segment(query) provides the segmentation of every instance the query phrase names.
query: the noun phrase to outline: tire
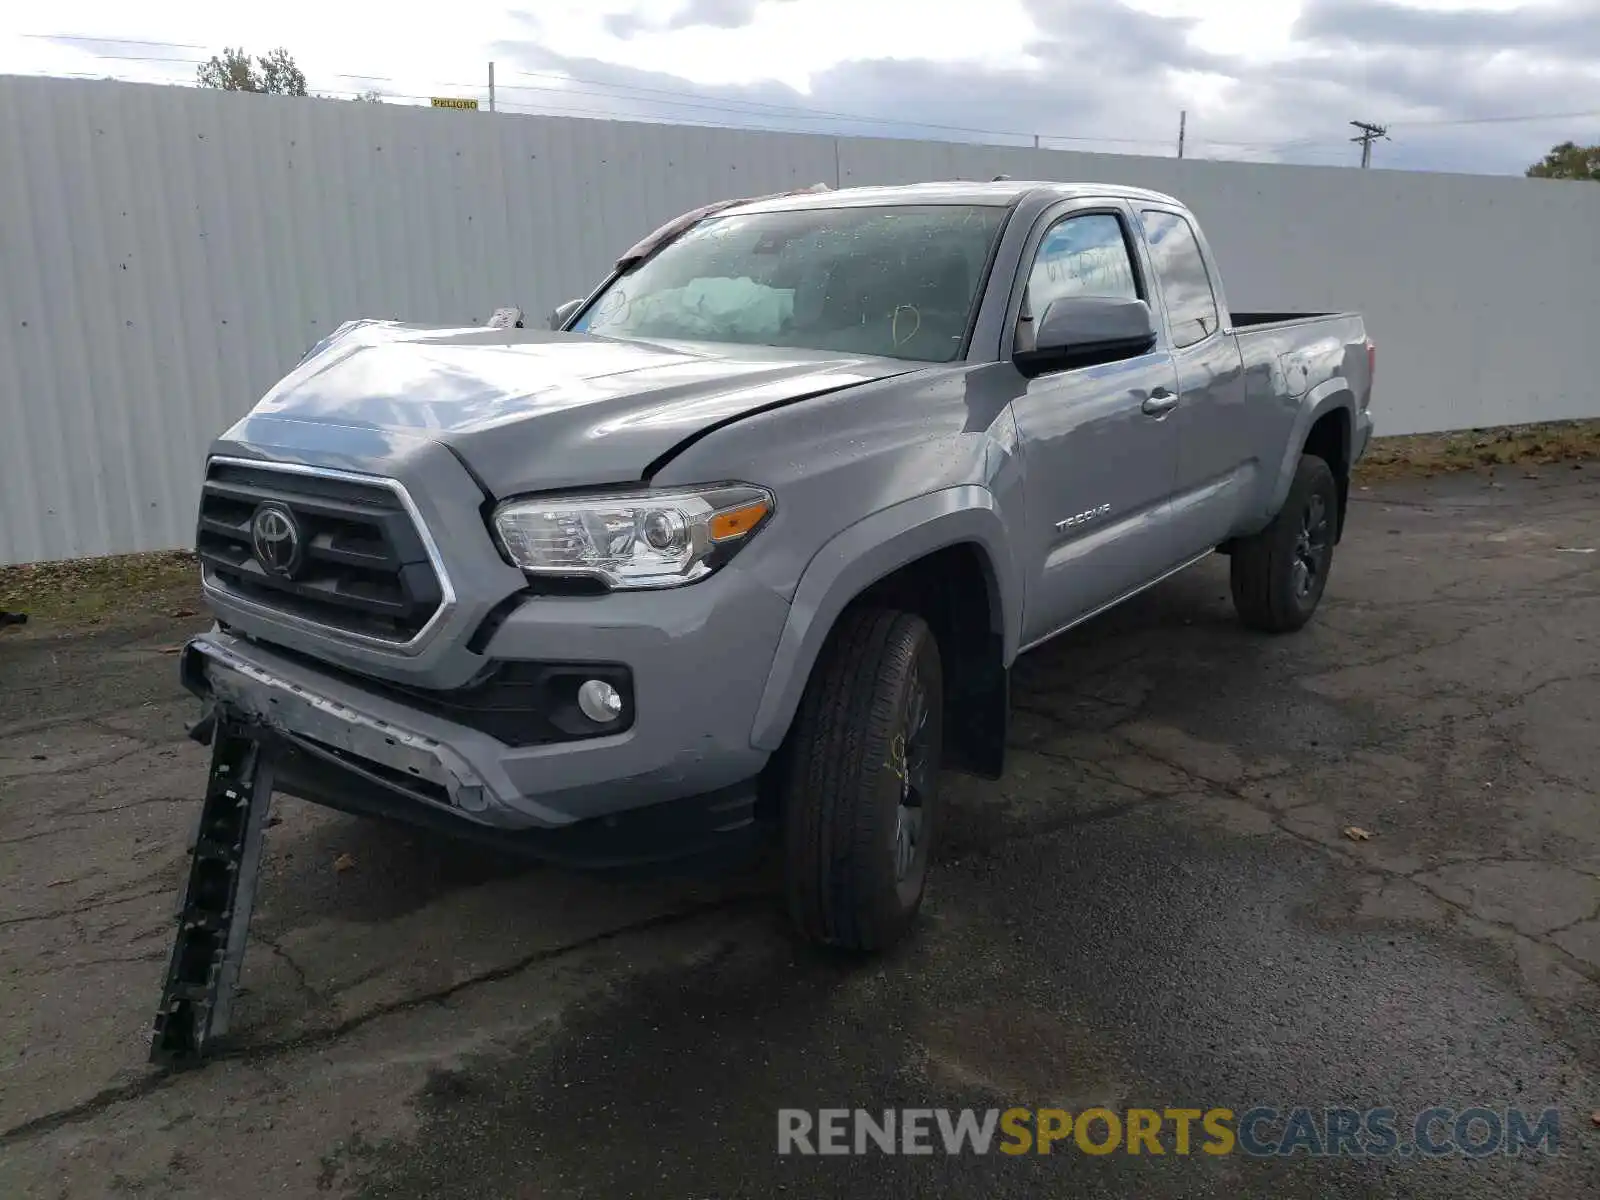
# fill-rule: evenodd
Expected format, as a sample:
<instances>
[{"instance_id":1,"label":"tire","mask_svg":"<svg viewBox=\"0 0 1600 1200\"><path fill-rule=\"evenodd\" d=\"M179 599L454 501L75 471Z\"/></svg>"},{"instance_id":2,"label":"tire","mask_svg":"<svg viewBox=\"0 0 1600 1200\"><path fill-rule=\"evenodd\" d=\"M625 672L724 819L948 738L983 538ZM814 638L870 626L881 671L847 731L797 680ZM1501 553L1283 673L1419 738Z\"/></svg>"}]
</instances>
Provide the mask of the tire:
<instances>
[{"instance_id":1,"label":"tire","mask_svg":"<svg viewBox=\"0 0 1600 1200\"><path fill-rule=\"evenodd\" d=\"M1260 631L1278 633L1298 630L1310 620L1323 594L1332 565L1339 504L1337 484L1331 469L1320 456L1302 455L1282 509L1262 531L1236 542L1230 560L1231 589L1236 610L1244 626Z\"/></svg>"},{"instance_id":2,"label":"tire","mask_svg":"<svg viewBox=\"0 0 1600 1200\"><path fill-rule=\"evenodd\" d=\"M833 629L809 680L779 765L785 888L791 919L802 937L815 943L858 951L883 950L898 941L912 925L924 895L931 850L939 822L938 782L942 755L942 669L936 639L923 618L893 609L848 610Z\"/></svg>"}]
</instances>

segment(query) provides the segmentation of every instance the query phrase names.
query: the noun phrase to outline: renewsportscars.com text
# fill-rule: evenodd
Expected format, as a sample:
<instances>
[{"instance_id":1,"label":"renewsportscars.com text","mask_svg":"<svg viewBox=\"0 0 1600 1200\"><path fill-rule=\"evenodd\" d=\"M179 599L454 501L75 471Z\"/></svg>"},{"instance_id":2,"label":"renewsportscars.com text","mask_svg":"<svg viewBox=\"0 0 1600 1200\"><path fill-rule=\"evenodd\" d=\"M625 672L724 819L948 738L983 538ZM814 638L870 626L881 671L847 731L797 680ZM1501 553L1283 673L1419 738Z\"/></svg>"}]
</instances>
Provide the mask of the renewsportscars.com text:
<instances>
[{"instance_id":1,"label":"renewsportscars.com text","mask_svg":"<svg viewBox=\"0 0 1600 1200\"><path fill-rule=\"evenodd\" d=\"M1210 1155L1406 1158L1417 1157L1515 1155L1527 1150L1554 1156L1559 1150L1559 1111L1553 1108L1534 1113L1515 1108L1430 1107L1404 1119L1394 1108L1357 1109L1259 1106L1240 1112L1228 1108L1088 1109L1076 1113L1058 1108L959 1109L781 1109L778 1114L778 1154L815 1155L1049 1154Z\"/></svg>"}]
</instances>

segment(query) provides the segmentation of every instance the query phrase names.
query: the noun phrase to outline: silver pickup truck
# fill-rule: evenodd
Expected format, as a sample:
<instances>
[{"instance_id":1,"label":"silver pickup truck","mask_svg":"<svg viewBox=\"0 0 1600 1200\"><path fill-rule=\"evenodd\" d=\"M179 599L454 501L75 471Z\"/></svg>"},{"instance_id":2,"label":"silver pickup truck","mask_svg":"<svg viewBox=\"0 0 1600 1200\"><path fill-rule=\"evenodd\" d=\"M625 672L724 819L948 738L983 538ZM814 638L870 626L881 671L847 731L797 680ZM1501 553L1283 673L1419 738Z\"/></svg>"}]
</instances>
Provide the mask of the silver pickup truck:
<instances>
[{"instance_id":1,"label":"silver pickup truck","mask_svg":"<svg viewBox=\"0 0 1600 1200\"><path fill-rule=\"evenodd\" d=\"M999 181L811 192L705 209L643 241L590 296L559 308L550 331L351 322L320 344L211 448L198 515L197 549L216 626L184 648L182 678L211 708L271 743L277 789L354 813L393 817L574 865L626 864L780 839L790 913L805 937L865 950L895 942L917 914L940 822L940 769L998 777L1007 735L1009 671L1017 656L1215 551L1227 554L1241 621L1267 633L1300 628L1321 599L1344 524L1350 469L1369 441L1374 349L1357 314L1232 313L1203 233L1172 197L1126 187Z\"/></svg>"}]
</instances>

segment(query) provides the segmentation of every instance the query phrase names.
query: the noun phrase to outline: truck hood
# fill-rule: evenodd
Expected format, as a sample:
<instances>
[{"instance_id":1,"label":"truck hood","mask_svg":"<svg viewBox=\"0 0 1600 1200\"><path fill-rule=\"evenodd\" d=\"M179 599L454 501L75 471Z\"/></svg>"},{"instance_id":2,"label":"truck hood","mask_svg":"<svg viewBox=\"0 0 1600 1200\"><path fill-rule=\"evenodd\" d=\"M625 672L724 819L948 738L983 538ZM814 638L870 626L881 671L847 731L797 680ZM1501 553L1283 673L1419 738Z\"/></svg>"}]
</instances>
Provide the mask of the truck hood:
<instances>
[{"instance_id":1,"label":"truck hood","mask_svg":"<svg viewBox=\"0 0 1600 1200\"><path fill-rule=\"evenodd\" d=\"M318 425L327 425L330 443L349 444L352 429L395 435L359 439L373 450L367 469L386 474L386 458L423 439L448 445L494 496L588 484L632 482L685 440L716 425L776 405L918 369L905 361L806 351L692 343L625 342L584 335L510 329L426 329L383 322L348 323L318 346L264 397L226 439L245 445L270 428L293 422L295 444L306 449Z\"/></svg>"}]
</instances>

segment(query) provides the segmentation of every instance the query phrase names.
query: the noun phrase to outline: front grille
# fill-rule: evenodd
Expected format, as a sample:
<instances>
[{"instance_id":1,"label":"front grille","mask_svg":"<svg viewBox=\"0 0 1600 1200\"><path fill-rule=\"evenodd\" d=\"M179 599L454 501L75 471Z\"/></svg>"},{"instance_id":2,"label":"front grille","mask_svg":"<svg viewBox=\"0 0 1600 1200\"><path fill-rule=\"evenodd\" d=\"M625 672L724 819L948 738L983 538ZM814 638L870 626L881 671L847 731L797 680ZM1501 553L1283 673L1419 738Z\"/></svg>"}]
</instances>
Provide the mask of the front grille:
<instances>
[{"instance_id":1,"label":"front grille","mask_svg":"<svg viewBox=\"0 0 1600 1200\"><path fill-rule=\"evenodd\" d=\"M204 567L225 590L265 607L347 633L402 644L414 640L438 610L443 600L442 587L419 532L396 492L381 484L339 477L294 473L263 466L213 462L202 490L195 549ZM289 574L272 571L257 557L251 524L262 504L286 508L297 528L301 560Z\"/></svg>"}]
</instances>

